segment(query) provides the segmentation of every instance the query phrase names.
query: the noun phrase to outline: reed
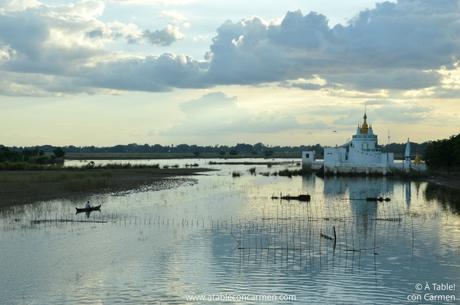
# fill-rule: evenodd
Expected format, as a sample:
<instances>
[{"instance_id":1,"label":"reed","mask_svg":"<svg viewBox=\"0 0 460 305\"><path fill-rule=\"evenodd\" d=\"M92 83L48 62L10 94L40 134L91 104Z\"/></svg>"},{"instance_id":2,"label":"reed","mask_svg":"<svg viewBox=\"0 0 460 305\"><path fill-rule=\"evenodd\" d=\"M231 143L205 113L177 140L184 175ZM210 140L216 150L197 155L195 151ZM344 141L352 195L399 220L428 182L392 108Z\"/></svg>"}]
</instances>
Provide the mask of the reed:
<instances>
[{"instance_id":1,"label":"reed","mask_svg":"<svg viewBox=\"0 0 460 305\"><path fill-rule=\"evenodd\" d=\"M274 175L281 176L285 176L289 177L296 176L307 176L313 174L313 171L306 169L293 169L295 170L287 169L283 169L285 170L281 170L275 173L274 174Z\"/></svg>"},{"instance_id":2,"label":"reed","mask_svg":"<svg viewBox=\"0 0 460 305\"><path fill-rule=\"evenodd\" d=\"M235 178L242 176L241 175L241 173L236 171L233 171L232 173L232 177Z\"/></svg>"}]
</instances>

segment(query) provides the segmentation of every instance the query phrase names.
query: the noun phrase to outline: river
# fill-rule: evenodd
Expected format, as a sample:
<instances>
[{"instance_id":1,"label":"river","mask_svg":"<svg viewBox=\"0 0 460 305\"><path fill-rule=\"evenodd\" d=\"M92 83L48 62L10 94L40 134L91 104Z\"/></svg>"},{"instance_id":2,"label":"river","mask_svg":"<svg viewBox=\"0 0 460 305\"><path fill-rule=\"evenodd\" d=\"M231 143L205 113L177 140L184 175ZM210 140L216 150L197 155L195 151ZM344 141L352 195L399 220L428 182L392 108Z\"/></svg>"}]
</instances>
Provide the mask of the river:
<instances>
[{"instance_id":1,"label":"river","mask_svg":"<svg viewBox=\"0 0 460 305\"><path fill-rule=\"evenodd\" d=\"M302 304L408 304L416 303L453 304L458 301L426 301L426 294L460 297L459 288L441 291L429 289L433 283L460 284L460 206L458 193L418 181L404 181L387 178L367 178L335 177L330 178L265 176L260 174L287 168L298 168L298 162L276 165L210 165L208 160L177 160L123 161L183 166L194 163L219 170L187 178L178 187L91 196L90 202L102 205L101 212L75 215L75 207L85 205L68 198L0 209L0 304L215 304L214 300L226 298L227 304L263 303ZM311 202L272 200L272 196L281 194L311 194ZM366 197L391 197L389 202L367 202ZM70 161L67 165L86 164L79 161ZM240 173L240 177L231 177L234 172ZM255 167L255 175L248 170ZM247 159L235 161L261 161ZM191 298L203 298L195 302Z\"/></svg>"}]
</instances>

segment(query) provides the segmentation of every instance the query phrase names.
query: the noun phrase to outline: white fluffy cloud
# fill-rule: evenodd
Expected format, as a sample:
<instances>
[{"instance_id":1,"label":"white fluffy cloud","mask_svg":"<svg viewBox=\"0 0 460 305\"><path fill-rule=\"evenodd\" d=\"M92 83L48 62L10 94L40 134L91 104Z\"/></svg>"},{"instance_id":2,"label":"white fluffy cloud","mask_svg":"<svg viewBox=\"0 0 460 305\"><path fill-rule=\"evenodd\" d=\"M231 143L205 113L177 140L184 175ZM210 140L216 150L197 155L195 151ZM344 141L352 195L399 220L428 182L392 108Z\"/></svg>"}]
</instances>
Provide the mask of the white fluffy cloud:
<instances>
[{"instance_id":1,"label":"white fluffy cloud","mask_svg":"<svg viewBox=\"0 0 460 305\"><path fill-rule=\"evenodd\" d=\"M183 37L177 27L169 26L162 30L156 31L143 30L134 24L115 21L111 22L104 22L99 19L103 12L105 6L103 1L93 0L87 0L72 4L53 7L44 5L26 6L17 10L4 10L0 12L0 47L3 63L0 69L17 72L53 74L57 76L72 76L79 77L80 67L91 65L100 58L113 57L113 55L107 46L116 39L122 39L130 43L140 43L144 41L159 45L168 45ZM7 2L4 7L9 8L14 0ZM8 55L5 50L9 50Z\"/></svg>"},{"instance_id":2,"label":"white fluffy cloud","mask_svg":"<svg viewBox=\"0 0 460 305\"><path fill-rule=\"evenodd\" d=\"M375 9L365 11L361 13L345 26L340 25L330 28L326 17L315 13L304 15L299 11L289 12L279 24L268 23L256 18L235 23L227 22L220 27L211 47L210 79L218 83L232 83L239 84L307 78L317 75L327 80L331 84L365 90L382 89L407 89L422 88L439 85L441 77L437 70L442 66L451 67L459 60L460 50L460 40L458 36L460 29L460 13L456 0L399 0L397 4L386 2L377 5Z\"/></svg>"},{"instance_id":3,"label":"white fluffy cloud","mask_svg":"<svg viewBox=\"0 0 460 305\"><path fill-rule=\"evenodd\" d=\"M219 27L208 52L203 60L172 54L141 56L127 53L121 54L110 49L110 43L120 38L130 43L138 43L144 41L163 48L184 37L177 25L171 25L159 30L143 30L134 24L117 22L103 22L100 17L104 10L104 1L90 0L62 6L47 6L32 0L15 0L6 2L0 11L0 70L18 73L29 73L53 75L55 82L74 82L76 88L86 91L101 89L160 91L176 88L199 88L231 84L258 84L270 82L312 90L325 88L369 92L381 90L429 90L449 96L449 88L445 87L445 71L456 68L460 53L460 13L457 0L400 0L396 3L384 2L369 10L363 11L346 25L329 26L327 17L315 13L303 14L299 11L288 12L280 22L268 21L256 18L235 22L227 21ZM298 82L294 80L320 78L322 83ZM124 3L132 0L119 0ZM139 1L145 4L150 1Z\"/></svg>"},{"instance_id":4,"label":"white fluffy cloud","mask_svg":"<svg viewBox=\"0 0 460 305\"><path fill-rule=\"evenodd\" d=\"M39 1L35 0L0 0L0 13L3 12L7 12L22 11L29 8L32 8L40 6L41 4Z\"/></svg>"}]
</instances>

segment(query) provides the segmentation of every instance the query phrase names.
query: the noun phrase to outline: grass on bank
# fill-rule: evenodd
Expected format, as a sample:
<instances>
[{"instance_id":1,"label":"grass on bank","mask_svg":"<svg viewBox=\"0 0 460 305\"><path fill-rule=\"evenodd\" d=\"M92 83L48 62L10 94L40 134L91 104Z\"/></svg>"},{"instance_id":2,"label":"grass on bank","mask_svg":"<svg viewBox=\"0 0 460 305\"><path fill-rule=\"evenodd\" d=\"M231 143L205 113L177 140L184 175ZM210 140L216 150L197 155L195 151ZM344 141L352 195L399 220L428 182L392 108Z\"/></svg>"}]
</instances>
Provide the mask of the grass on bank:
<instances>
[{"instance_id":1,"label":"grass on bank","mask_svg":"<svg viewBox=\"0 0 460 305\"><path fill-rule=\"evenodd\" d=\"M4 170L13 171L17 170L19 171L28 170L35 171L33 170L42 171L65 170L69 171L72 170L80 171L89 170L112 169L156 169L160 168L160 164L139 164L123 163L101 164L96 165L94 162L90 162L85 165L81 166L66 166L55 164L40 164L24 162L0 162L0 171L6 171ZM179 165L173 165L172 168L179 168Z\"/></svg>"},{"instance_id":2,"label":"grass on bank","mask_svg":"<svg viewBox=\"0 0 460 305\"><path fill-rule=\"evenodd\" d=\"M132 166L114 167L112 164L111 167L101 167L90 169L73 168L69 169L65 168L61 168L58 170L6 170L0 171L0 206L5 206L29 203L45 200L50 200L60 198L81 198L93 194L129 191L157 185L173 185L182 179L166 179L181 176L191 176L209 170L201 168L170 168L166 169L155 167L136 167Z\"/></svg>"},{"instance_id":3,"label":"grass on bank","mask_svg":"<svg viewBox=\"0 0 460 305\"><path fill-rule=\"evenodd\" d=\"M121 167L113 167L115 166L105 167L100 166L89 170L84 168L62 168L51 170L6 170L0 171L0 184L5 183L15 183L25 185L28 183L67 182L78 182L89 186L94 185L100 186L104 184L102 181L106 181L112 179L125 178L129 180L135 180L141 178L156 178L176 176L187 176L210 170L201 168L170 168L148 167L129 167L125 166Z\"/></svg>"}]
</instances>

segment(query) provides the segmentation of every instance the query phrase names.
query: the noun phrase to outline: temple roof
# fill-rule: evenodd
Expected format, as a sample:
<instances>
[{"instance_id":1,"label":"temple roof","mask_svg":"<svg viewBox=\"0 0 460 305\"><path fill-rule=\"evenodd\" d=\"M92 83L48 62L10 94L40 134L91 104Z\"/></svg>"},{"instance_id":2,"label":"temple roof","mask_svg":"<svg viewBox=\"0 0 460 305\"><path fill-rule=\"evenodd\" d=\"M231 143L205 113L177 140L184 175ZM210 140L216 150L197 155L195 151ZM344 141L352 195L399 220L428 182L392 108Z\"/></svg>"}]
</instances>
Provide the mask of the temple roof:
<instances>
[{"instance_id":1,"label":"temple roof","mask_svg":"<svg viewBox=\"0 0 460 305\"><path fill-rule=\"evenodd\" d=\"M363 118L363 123L360 127L358 124L358 128L361 134L368 134L369 130L372 129L372 126L367 124L367 115L365 111Z\"/></svg>"}]
</instances>

